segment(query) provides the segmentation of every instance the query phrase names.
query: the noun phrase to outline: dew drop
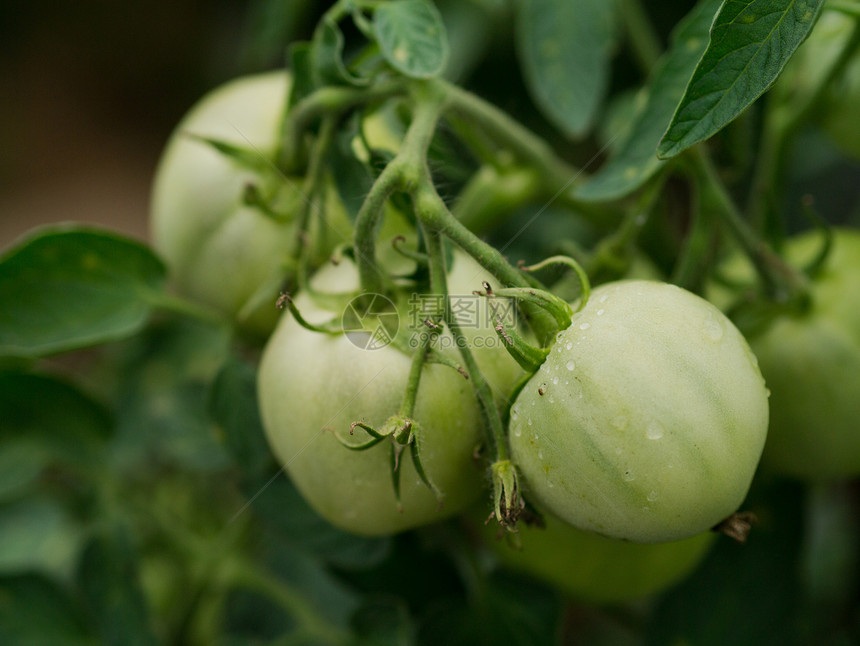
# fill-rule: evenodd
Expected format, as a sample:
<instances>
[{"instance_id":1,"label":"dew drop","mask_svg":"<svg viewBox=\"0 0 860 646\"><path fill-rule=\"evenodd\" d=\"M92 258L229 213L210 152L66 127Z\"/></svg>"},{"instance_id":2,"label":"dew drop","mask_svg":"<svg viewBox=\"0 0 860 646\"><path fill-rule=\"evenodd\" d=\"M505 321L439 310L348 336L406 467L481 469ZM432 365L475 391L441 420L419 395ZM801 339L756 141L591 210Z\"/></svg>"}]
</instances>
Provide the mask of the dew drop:
<instances>
[{"instance_id":1,"label":"dew drop","mask_svg":"<svg viewBox=\"0 0 860 646\"><path fill-rule=\"evenodd\" d=\"M539 460L543 460L544 458L543 454L541 450L539 450L537 455Z\"/></svg>"},{"instance_id":2,"label":"dew drop","mask_svg":"<svg viewBox=\"0 0 860 646\"><path fill-rule=\"evenodd\" d=\"M604 314L605 310L603 309L599 309L597 312L597 316L602 316Z\"/></svg>"},{"instance_id":3,"label":"dew drop","mask_svg":"<svg viewBox=\"0 0 860 646\"><path fill-rule=\"evenodd\" d=\"M600 303L605 303L608 299L608 295L605 294L601 296L601 297L599 300Z\"/></svg>"},{"instance_id":4,"label":"dew drop","mask_svg":"<svg viewBox=\"0 0 860 646\"><path fill-rule=\"evenodd\" d=\"M651 421L648 425L646 429L646 437L650 440L657 440L663 437L664 431L663 427L656 421Z\"/></svg>"},{"instance_id":5,"label":"dew drop","mask_svg":"<svg viewBox=\"0 0 860 646\"><path fill-rule=\"evenodd\" d=\"M532 426L533 424L532 418L529 417L527 420L527 424L528 426Z\"/></svg>"},{"instance_id":6,"label":"dew drop","mask_svg":"<svg viewBox=\"0 0 860 646\"><path fill-rule=\"evenodd\" d=\"M571 342L567 342L565 346L565 347L567 350L571 350L573 347L573 343Z\"/></svg>"},{"instance_id":7,"label":"dew drop","mask_svg":"<svg viewBox=\"0 0 860 646\"><path fill-rule=\"evenodd\" d=\"M653 502L657 500L658 496L657 492L652 490L647 496L648 501Z\"/></svg>"},{"instance_id":8,"label":"dew drop","mask_svg":"<svg viewBox=\"0 0 860 646\"><path fill-rule=\"evenodd\" d=\"M566 367L568 371L573 371L575 368L575 364L573 361L569 361L566 363Z\"/></svg>"},{"instance_id":9,"label":"dew drop","mask_svg":"<svg viewBox=\"0 0 860 646\"><path fill-rule=\"evenodd\" d=\"M628 419L624 416L617 416L612 420L612 424L615 428L619 430L623 430L627 428L628 423Z\"/></svg>"},{"instance_id":10,"label":"dew drop","mask_svg":"<svg viewBox=\"0 0 860 646\"><path fill-rule=\"evenodd\" d=\"M552 382L555 386L556 385L559 383L559 379L557 376L553 378Z\"/></svg>"},{"instance_id":11,"label":"dew drop","mask_svg":"<svg viewBox=\"0 0 860 646\"><path fill-rule=\"evenodd\" d=\"M703 330L706 338L714 342L717 342L721 340L723 336L723 328L719 321L711 317L710 317L704 322Z\"/></svg>"},{"instance_id":12,"label":"dew drop","mask_svg":"<svg viewBox=\"0 0 860 646\"><path fill-rule=\"evenodd\" d=\"M554 397L553 395L549 395L548 399L549 403L554 403L555 401Z\"/></svg>"},{"instance_id":13,"label":"dew drop","mask_svg":"<svg viewBox=\"0 0 860 646\"><path fill-rule=\"evenodd\" d=\"M552 488L554 487L554 483L550 480L547 480L547 482L548 488Z\"/></svg>"},{"instance_id":14,"label":"dew drop","mask_svg":"<svg viewBox=\"0 0 860 646\"><path fill-rule=\"evenodd\" d=\"M522 432L518 425L517 427L514 427L513 431L513 435L516 437L520 437L522 433Z\"/></svg>"},{"instance_id":15,"label":"dew drop","mask_svg":"<svg viewBox=\"0 0 860 646\"><path fill-rule=\"evenodd\" d=\"M624 481L630 482L634 480L635 478L634 474L629 470L627 470L626 472L625 470L623 477Z\"/></svg>"},{"instance_id":16,"label":"dew drop","mask_svg":"<svg viewBox=\"0 0 860 646\"><path fill-rule=\"evenodd\" d=\"M583 322L579 327L579 329L584 331L585 330L589 329L591 326L591 324L587 322Z\"/></svg>"}]
</instances>

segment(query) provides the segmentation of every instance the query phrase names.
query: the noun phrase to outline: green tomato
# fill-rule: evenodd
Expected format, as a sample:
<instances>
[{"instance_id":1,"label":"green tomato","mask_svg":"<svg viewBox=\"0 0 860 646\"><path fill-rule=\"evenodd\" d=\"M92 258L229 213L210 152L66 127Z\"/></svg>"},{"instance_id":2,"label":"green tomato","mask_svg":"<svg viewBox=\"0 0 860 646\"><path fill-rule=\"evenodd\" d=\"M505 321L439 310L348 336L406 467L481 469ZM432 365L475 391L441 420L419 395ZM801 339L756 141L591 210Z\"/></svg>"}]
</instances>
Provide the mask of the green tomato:
<instances>
[{"instance_id":1,"label":"green tomato","mask_svg":"<svg viewBox=\"0 0 860 646\"><path fill-rule=\"evenodd\" d=\"M484 478L473 457L482 440L482 421L471 382L449 366L425 364L420 381L413 418L421 430L418 440L424 472L444 497L441 508L430 489L420 479L406 452L401 456L401 512L397 507L391 478L389 439L360 453L344 447L333 433L358 444L371 438L359 427L352 438L348 434L352 422L360 420L378 429L400 410L412 358L392 345L373 350L360 349L345 335L332 336L307 330L286 314L264 349L259 372L259 399L264 428L273 451L309 504L332 524L359 535L386 535L429 523L459 512L484 494ZM500 394L509 393L520 371L497 341L492 327L484 324L468 332L469 342L483 348L475 353L477 362ZM315 275L312 285L317 292L342 293L358 289L356 267L345 260L337 266L326 266ZM306 320L319 325L341 313L318 305L309 294L300 295L295 301ZM457 254L451 273L479 286L485 272L463 254ZM439 340L442 351L457 356L449 333ZM450 281L452 295L471 293L460 290L458 278ZM414 333L421 333L424 318L420 316ZM401 325L410 325L409 316L401 314Z\"/></svg>"},{"instance_id":2,"label":"green tomato","mask_svg":"<svg viewBox=\"0 0 860 646\"><path fill-rule=\"evenodd\" d=\"M301 192L303 178L287 177L277 171L273 162L278 147L281 122L291 78L283 71L239 78L213 90L188 112L169 140L156 170L151 201L151 234L154 247L164 259L179 290L234 317L242 312L246 329L261 334L269 333L276 320L275 300L296 238L295 219L306 201ZM334 246L351 239L351 227L332 187L325 202L327 226L312 229L315 247L324 255ZM209 138L259 152L262 163L259 171L252 170L190 134ZM284 220L278 220L245 203L243 198L247 184L254 184ZM251 303L251 312L243 310Z\"/></svg>"},{"instance_id":3,"label":"green tomato","mask_svg":"<svg viewBox=\"0 0 860 646\"><path fill-rule=\"evenodd\" d=\"M522 523L517 527L521 549L514 549L502 540L497 540L497 531L491 527L483 530L487 543L504 566L533 576L580 600L601 603L614 603L638 599L664 591L679 582L692 572L708 552L716 535L709 531L680 541L645 544L618 540L579 530L548 514L544 514L545 528L530 527Z\"/></svg>"},{"instance_id":4,"label":"green tomato","mask_svg":"<svg viewBox=\"0 0 860 646\"><path fill-rule=\"evenodd\" d=\"M510 439L514 461L525 479L528 494L543 508L574 526L612 537L641 542L673 541L700 534L735 512L747 493L764 445L768 421L767 393L754 357L742 335L718 309L706 301L674 285L645 281L621 281L598 287L567 330L560 333L546 361L521 392L511 410Z\"/></svg>"},{"instance_id":5,"label":"green tomato","mask_svg":"<svg viewBox=\"0 0 860 646\"><path fill-rule=\"evenodd\" d=\"M833 250L811 286L812 305L807 311L777 319L762 333L749 340L771 392L771 422L762 464L778 473L815 481L855 477L860 475L860 435L857 424L860 419L860 232L844 229L835 231ZM786 250L787 260L799 265L813 258L821 243L818 235L811 231L789 241Z\"/></svg>"}]
</instances>

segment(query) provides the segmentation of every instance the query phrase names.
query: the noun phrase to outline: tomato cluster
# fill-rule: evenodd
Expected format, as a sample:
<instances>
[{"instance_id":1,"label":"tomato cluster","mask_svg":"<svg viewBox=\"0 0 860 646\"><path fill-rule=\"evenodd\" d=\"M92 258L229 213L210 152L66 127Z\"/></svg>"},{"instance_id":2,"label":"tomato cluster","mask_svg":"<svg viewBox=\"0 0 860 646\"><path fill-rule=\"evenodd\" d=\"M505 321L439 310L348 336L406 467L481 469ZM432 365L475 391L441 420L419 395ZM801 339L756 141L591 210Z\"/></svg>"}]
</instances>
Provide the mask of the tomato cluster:
<instances>
[{"instance_id":1,"label":"tomato cluster","mask_svg":"<svg viewBox=\"0 0 860 646\"><path fill-rule=\"evenodd\" d=\"M853 432L860 394L860 234L838 231L834 250L811 282L811 306L800 312L779 318L749 342L718 308L686 290L658 280L621 280L601 286L572 306L580 307L552 339L539 366L515 360L513 346L536 340L519 314L505 328L489 309L489 297L503 286L469 255L455 248L447 261L448 309L458 297L474 299L480 322L454 335L442 317L416 317L405 307L430 289L424 252L409 219L390 207L378 238L388 244L398 235L411 249L401 257L386 244L379 253L396 327L381 345L367 346L378 316L358 332L346 329L347 303L362 292L353 249L336 263L326 259L335 247L352 239L353 230L342 203L329 186L324 192L324 218L297 236L297 223L305 203L301 177L289 178L276 169L282 115L291 79L281 72L238 80L215 91L189 113L168 145L158 171L153 196L153 237L180 290L222 311L268 339L259 367L259 405L271 449L307 501L332 524L359 535L388 535L462 513L487 494L487 400L481 400L459 358L458 343L466 342L504 417L518 491L529 505L545 509L546 530L520 525L521 553L492 542L501 562L550 581L574 595L606 602L642 596L669 586L696 565L713 541L709 530L731 516L744 501L764 447L765 463L775 471L811 479L850 477L860 473L860 436ZM299 245L313 250L307 268L319 268L279 320L273 303ZM816 240L809 234L788 244L787 259L798 263L813 254ZM377 120L368 130L395 149L400 139Z\"/></svg>"}]
</instances>

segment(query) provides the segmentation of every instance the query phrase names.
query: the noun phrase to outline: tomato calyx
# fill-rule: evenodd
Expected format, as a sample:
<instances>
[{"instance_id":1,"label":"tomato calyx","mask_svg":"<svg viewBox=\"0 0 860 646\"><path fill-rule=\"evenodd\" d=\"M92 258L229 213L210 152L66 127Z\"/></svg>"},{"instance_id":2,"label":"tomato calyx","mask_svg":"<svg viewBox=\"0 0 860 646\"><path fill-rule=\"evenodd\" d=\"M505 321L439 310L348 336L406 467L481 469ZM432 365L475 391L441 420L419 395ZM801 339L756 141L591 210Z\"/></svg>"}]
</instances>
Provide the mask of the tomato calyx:
<instances>
[{"instance_id":1,"label":"tomato calyx","mask_svg":"<svg viewBox=\"0 0 860 646\"><path fill-rule=\"evenodd\" d=\"M491 467L494 497L494 507L493 514L500 525L510 532L515 532L517 523L525 507L525 503L520 493L518 478L514 464L511 460L501 460L494 463Z\"/></svg>"},{"instance_id":2,"label":"tomato calyx","mask_svg":"<svg viewBox=\"0 0 860 646\"><path fill-rule=\"evenodd\" d=\"M399 511L403 511L400 492L401 469L402 465L401 456L408 449L415 470L422 482L432 491L441 508L443 497L441 492L427 475L422 463L420 455L420 425L413 419L399 415L394 415L383 424L382 430L378 431L362 421L356 421L351 424L349 434L353 435L356 428L363 429L371 438L359 444L352 443L335 433L337 440L345 447L351 450L360 451L370 449L387 439L391 439L390 452L390 464L393 487L397 506Z\"/></svg>"},{"instance_id":3,"label":"tomato calyx","mask_svg":"<svg viewBox=\"0 0 860 646\"><path fill-rule=\"evenodd\" d=\"M745 543L751 530L753 524L758 522L757 516L753 512L741 511L732 514L711 529L712 532L724 534L741 544Z\"/></svg>"}]
</instances>

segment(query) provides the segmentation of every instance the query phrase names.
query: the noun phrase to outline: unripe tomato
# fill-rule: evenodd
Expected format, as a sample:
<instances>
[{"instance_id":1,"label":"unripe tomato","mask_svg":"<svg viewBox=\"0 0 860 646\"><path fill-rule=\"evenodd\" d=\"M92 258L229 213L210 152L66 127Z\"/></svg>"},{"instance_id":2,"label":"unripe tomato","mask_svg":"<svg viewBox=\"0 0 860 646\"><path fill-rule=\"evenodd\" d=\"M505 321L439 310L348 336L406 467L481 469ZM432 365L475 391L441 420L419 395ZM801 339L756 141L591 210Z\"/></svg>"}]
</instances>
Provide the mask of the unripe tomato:
<instances>
[{"instance_id":1,"label":"unripe tomato","mask_svg":"<svg viewBox=\"0 0 860 646\"><path fill-rule=\"evenodd\" d=\"M812 305L807 311L779 318L761 334L751 338L750 342L771 392L771 423L762 463L776 472L811 480L828 480L860 476L860 433L857 428L860 417L860 232L842 229L835 232L834 245L823 269L815 278L811 287ZM786 251L788 260L798 265L813 258L821 241L815 233L807 233L789 241Z\"/></svg>"},{"instance_id":2,"label":"unripe tomato","mask_svg":"<svg viewBox=\"0 0 860 646\"><path fill-rule=\"evenodd\" d=\"M290 75L280 71L241 78L227 83L202 98L183 119L168 142L156 171L151 200L151 230L153 245L166 262L177 286L182 292L234 316L263 289L269 292L260 299L261 306L244 322L248 329L265 334L273 327L278 313L273 305L296 237L295 219L306 201L301 191L302 177L284 177L274 166L285 102L290 88ZM332 187L325 201L328 226L318 228L313 245L324 251L351 238L351 227ZM258 152L263 163L258 171L252 171L210 145L188 135L206 137ZM279 222L243 201L247 184L254 184L259 193L270 198L273 207L285 220Z\"/></svg>"},{"instance_id":3,"label":"unripe tomato","mask_svg":"<svg viewBox=\"0 0 860 646\"><path fill-rule=\"evenodd\" d=\"M487 543L503 565L533 576L580 600L601 603L615 603L642 598L662 591L677 583L691 573L708 552L716 535L708 531L680 541L644 544L618 540L579 530L548 514L544 514L545 528L530 527L520 522L517 533L522 548L517 550L495 536L496 530L490 526L483 531Z\"/></svg>"},{"instance_id":4,"label":"unripe tomato","mask_svg":"<svg viewBox=\"0 0 860 646\"><path fill-rule=\"evenodd\" d=\"M621 281L598 287L567 330L560 333L546 361L521 392L511 411L510 440L515 463L526 480L527 492L539 505L572 525L612 537L641 542L673 541L702 533L736 511L746 494L762 451L769 419L766 387L746 341L726 317L710 303L674 285L644 281Z\"/></svg>"},{"instance_id":5,"label":"unripe tomato","mask_svg":"<svg viewBox=\"0 0 860 646\"><path fill-rule=\"evenodd\" d=\"M360 420L379 430L400 409L412 358L392 345L369 351L354 345L346 335L331 336L303 329L291 316L285 314L264 350L259 371L259 401L264 426L273 451L305 498L326 520L350 532L366 535L385 535L433 522L459 512L484 494L483 475L472 458L482 439L482 421L471 382L451 367L425 363L420 382L413 419L420 427L421 462L428 477L444 496L441 509L431 490L420 479L407 453L401 455L401 488L402 512L397 509L390 471L390 439L360 453L342 446L333 432L357 444L370 438L360 427L351 438L348 434L352 422ZM498 391L509 394L519 369L497 342L495 347L476 352L476 360ZM318 292L347 293L358 288L357 271L346 259L338 266L326 266L317 273L312 283ZM317 305L309 295L301 295L295 302L306 319L318 325L340 314ZM462 272L469 285L475 276L478 287L485 274L472 260L458 253L451 273ZM496 339L493 328L484 325L469 332L469 341ZM401 311L400 326L409 325L409 316ZM451 281L453 295L461 293L456 280ZM456 358L456 347L441 350ZM421 333L423 318L414 332Z\"/></svg>"}]
</instances>

